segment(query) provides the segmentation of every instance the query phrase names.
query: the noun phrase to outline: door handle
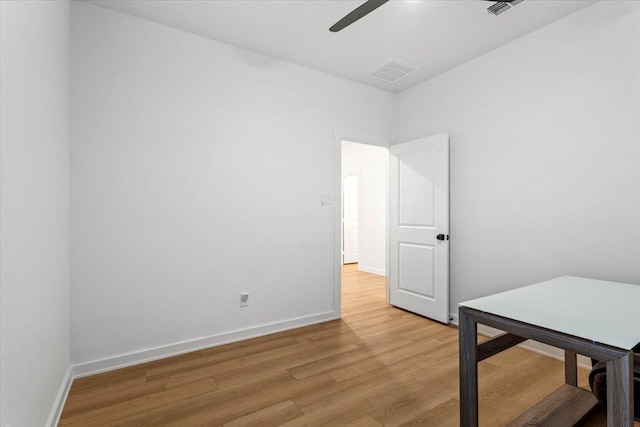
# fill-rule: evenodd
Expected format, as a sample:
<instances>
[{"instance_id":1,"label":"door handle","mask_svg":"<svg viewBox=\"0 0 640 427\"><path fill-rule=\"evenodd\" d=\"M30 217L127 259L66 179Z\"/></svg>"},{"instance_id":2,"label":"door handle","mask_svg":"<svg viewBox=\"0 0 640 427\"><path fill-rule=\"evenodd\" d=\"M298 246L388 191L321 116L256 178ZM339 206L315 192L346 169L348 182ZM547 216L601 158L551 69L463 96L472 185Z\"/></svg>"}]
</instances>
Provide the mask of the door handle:
<instances>
[{"instance_id":1,"label":"door handle","mask_svg":"<svg viewBox=\"0 0 640 427\"><path fill-rule=\"evenodd\" d=\"M449 240L449 236L447 234L446 236L443 234L438 234L436 237L437 240L443 241L446 240L444 239Z\"/></svg>"}]
</instances>

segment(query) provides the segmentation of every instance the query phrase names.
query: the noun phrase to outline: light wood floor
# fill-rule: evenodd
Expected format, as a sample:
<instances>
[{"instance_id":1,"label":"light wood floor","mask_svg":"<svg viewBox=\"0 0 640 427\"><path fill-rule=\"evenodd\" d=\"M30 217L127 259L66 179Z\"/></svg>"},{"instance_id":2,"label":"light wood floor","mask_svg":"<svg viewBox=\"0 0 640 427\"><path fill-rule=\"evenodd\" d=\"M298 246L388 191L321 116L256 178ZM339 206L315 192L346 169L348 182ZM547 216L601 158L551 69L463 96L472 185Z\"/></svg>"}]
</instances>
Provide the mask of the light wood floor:
<instances>
[{"instance_id":1,"label":"light wood floor","mask_svg":"<svg viewBox=\"0 0 640 427\"><path fill-rule=\"evenodd\" d=\"M171 426L354 426L458 426L458 345L456 328L443 325L386 305L384 298L384 277L358 272L355 265L345 266L343 277L343 319L195 352L175 357L75 380L64 408L60 426L140 426L164 425ZM518 348L514 348L480 363L480 418L482 426L500 426L513 419L563 383L563 366L561 362ZM587 425L602 425L601 415ZM587 372L581 369L580 376L584 385Z\"/></svg>"}]
</instances>

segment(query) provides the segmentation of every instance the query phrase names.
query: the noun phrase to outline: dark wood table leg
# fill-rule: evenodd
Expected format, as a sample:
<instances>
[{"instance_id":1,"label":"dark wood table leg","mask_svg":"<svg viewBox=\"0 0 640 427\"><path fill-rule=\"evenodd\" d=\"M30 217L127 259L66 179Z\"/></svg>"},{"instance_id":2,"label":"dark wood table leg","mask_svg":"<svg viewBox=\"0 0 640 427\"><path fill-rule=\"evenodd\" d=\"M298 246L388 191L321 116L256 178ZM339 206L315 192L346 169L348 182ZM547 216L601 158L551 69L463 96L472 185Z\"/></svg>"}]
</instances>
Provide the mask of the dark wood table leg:
<instances>
[{"instance_id":1,"label":"dark wood table leg","mask_svg":"<svg viewBox=\"0 0 640 427\"><path fill-rule=\"evenodd\" d=\"M568 350L565 350L565 383L570 385L577 386L578 385L577 376L577 354Z\"/></svg>"},{"instance_id":2,"label":"dark wood table leg","mask_svg":"<svg viewBox=\"0 0 640 427\"><path fill-rule=\"evenodd\" d=\"M465 311L464 306L459 309L459 331L460 381L460 427L478 427L478 359L477 336L477 323Z\"/></svg>"},{"instance_id":3,"label":"dark wood table leg","mask_svg":"<svg viewBox=\"0 0 640 427\"><path fill-rule=\"evenodd\" d=\"M629 352L627 355L606 363L607 393L607 425L610 427L633 427L633 406L634 402L633 377L633 353Z\"/></svg>"}]
</instances>

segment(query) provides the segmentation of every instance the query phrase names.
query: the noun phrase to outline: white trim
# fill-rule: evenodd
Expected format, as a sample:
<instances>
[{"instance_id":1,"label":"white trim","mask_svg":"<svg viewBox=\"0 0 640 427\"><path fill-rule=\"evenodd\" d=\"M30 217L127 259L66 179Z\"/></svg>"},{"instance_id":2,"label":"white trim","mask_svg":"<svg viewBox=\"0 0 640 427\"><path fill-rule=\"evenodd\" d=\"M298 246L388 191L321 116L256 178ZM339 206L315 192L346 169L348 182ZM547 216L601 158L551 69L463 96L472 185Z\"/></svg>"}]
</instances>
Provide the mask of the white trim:
<instances>
[{"instance_id":1,"label":"white trim","mask_svg":"<svg viewBox=\"0 0 640 427\"><path fill-rule=\"evenodd\" d=\"M371 267L358 263L358 270L364 272L375 274L379 275L386 276L386 273L384 269L377 268L375 267Z\"/></svg>"},{"instance_id":2,"label":"white trim","mask_svg":"<svg viewBox=\"0 0 640 427\"><path fill-rule=\"evenodd\" d=\"M389 141L379 139L369 135L367 135L357 132L346 131L338 129L333 129L332 134L336 141L341 144L342 140L347 141L365 144L378 146L387 148L390 146Z\"/></svg>"},{"instance_id":3,"label":"white trim","mask_svg":"<svg viewBox=\"0 0 640 427\"><path fill-rule=\"evenodd\" d=\"M390 192L390 181L389 177L390 163L390 150L387 148L387 160L385 166L385 268L385 299L386 304L390 306L390 284L388 276L386 274L389 270L390 266L390 250L389 246L390 238L390 224L389 220L390 216L390 200L389 196Z\"/></svg>"},{"instance_id":4,"label":"white trim","mask_svg":"<svg viewBox=\"0 0 640 427\"><path fill-rule=\"evenodd\" d=\"M528 340L518 345L518 346L522 348L557 360L564 361L564 350L539 342L531 340ZM479 324L477 326L478 333L491 338L505 332L485 325ZM591 359L582 355L578 355L577 358L578 366L591 370ZM450 316L452 325L459 326L458 315L451 313Z\"/></svg>"},{"instance_id":5,"label":"white trim","mask_svg":"<svg viewBox=\"0 0 640 427\"><path fill-rule=\"evenodd\" d=\"M63 381L60 388L51 411L49 418L46 425L50 427L54 427L58 425L60 418L70 390L73 379L72 372L72 366L69 366L64 376Z\"/></svg>"},{"instance_id":6,"label":"white trim","mask_svg":"<svg viewBox=\"0 0 640 427\"><path fill-rule=\"evenodd\" d=\"M457 314L450 313L450 320L451 324L456 325L454 326L459 326L459 319Z\"/></svg>"},{"instance_id":7,"label":"white trim","mask_svg":"<svg viewBox=\"0 0 640 427\"><path fill-rule=\"evenodd\" d=\"M556 359L564 362L564 350L542 343L530 340L529 340L519 345L522 346L521 347L533 352ZM591 370L591 359L585 356L581 355L577 355L577 362L580 367Z\"/></svg>"},{"instance_id":8,"label":"white trim","mask_svg":"<svg viewBox=\"0 0 640 427\"><path fill-rule=\"evenodd\" d=\"M334 168L333 172L334 178L334 220L333 224L334 242L334 266L334 310L340 318L341 315L341 303L342 267L343 263L342 248L342 174L341 170L342 164L342 141L341 136L337 136L334 130L333 135L334 139L333 143L334 155Z\"/></svg>"},{"instance_id":9,"label":"white trim","mask_svg":"<svg viewBox=\"0 0 640 427\"><path fill-rule=\"evenodd\" d=\"M283 321L270 323L248 328L181 342L102 359L79 364L73 366L73 378L78 378L164 358L202 349L266 335L336 319L340 317L338 313L332 311Z\"/></svg>"}]
</instances>

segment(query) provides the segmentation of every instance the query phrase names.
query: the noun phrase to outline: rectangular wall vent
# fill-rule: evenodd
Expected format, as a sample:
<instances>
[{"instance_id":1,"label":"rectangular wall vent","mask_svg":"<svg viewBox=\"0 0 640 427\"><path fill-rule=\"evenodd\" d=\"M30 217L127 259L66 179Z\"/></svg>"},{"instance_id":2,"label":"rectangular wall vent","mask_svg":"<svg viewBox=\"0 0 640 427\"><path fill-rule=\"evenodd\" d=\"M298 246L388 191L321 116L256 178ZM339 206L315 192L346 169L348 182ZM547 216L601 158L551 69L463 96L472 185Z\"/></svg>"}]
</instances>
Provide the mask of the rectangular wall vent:
<instances>
[{"instance_id":1,"label":"rectangular wall vent","mask_svg":"<svg viewBox=\"0 0 640 427\"><path fill-rule=\"evenodd\" d=\"M497 16L522 2L523 0L513 0L510 2L497 2L491 6L487 8L487 12L492 15Z\"/></svg>"},{"instance_id":2,"label":"rectangular wall vent","mask_svg":"<svg viewBox=\"0 0 640 427\"><path fill-rule=\"evenodd\" d=\"M394 83L404 78L417 71L419 68L406 62L395 59L390 59L379 68L370 72L369 76L392 83Z\"/></svg>"}]
</instances>

